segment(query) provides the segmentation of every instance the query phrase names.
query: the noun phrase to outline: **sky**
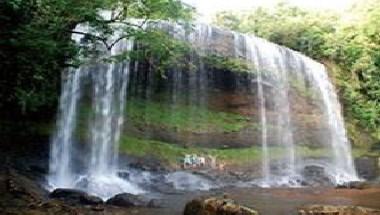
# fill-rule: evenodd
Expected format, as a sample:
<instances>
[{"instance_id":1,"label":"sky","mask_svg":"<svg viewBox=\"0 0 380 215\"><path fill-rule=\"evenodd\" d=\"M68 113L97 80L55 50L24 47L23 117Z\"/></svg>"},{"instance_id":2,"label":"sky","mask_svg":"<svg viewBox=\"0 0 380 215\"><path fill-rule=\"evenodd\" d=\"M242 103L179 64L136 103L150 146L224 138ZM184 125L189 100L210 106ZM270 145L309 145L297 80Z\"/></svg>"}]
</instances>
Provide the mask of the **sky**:
<instances>
[{"instance_id":1,"label":"sky","mask_svg":"<svg viewBox=\"0 0 380 215\"><path fill-rule=\"evenodd\" d=\"M209 22L214 14L219 11L228 10L245 10L253 7L262 6L272 6L279 2L279 0L182 0L185 2L197 8L197 10L201 16L201 21ZM305 8L312 9L330 9L338 11L342 11L347 8L352 4L354 0L287 0L291 4Z\"/></svg>"}]
</instances>

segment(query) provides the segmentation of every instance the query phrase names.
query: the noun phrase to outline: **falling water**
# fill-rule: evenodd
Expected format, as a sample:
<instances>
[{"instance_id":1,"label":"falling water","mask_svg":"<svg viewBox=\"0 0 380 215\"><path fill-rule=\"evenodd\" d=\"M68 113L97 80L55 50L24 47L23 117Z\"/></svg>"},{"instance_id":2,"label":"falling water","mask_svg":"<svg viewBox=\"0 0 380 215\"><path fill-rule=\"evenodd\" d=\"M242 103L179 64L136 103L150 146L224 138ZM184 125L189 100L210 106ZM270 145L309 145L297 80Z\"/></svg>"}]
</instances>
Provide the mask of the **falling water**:
<instances>
[{"instance_id":1,"label":"falling water","mask_svg":"<svg viewBox=\"0 0 380 215\"><path fill-rule=\"evenodd\" d=\"M120 132L124 119L124 112L126 100L126 88L128 83L129 73L129 63L122 63L120 64L111 64L106 67L104 71L99 71L91 73L93 82L93 98L94 116L91 120L90 124L92 152L91 153L90 167L89 172L92 175L116 174L117 169L118 144L120 136ZM112 56L119 52L132 49L132 42L127 42L125 43L120 43L110 51Z\"/></svg>"},{"instance_id":2,"label":"falling water","mask_svg":"<svg viewBox=\"0 0 380 215\"><path fill-rule=\"evenodd\" d=\"M270 162L268 146L267 137L268 133L267 124L267 116L265 103L265 98L263 86L263 82L264 70L258 70L258 68L262 67L259 57L257 49L250 37L244 35L242 36L244 44L247 48L246 54L245 58L254 64L256 71L255 70L256 76L256 80L252 80L257 84L257 92L258 108L260 116L261 132L262 159L262 175L263 179L262 184L264 186L268 186L271 177L270 172ZM238 38L240 35L235 34ZM235 44L236 47L239 44ZM237 42L240 40L235 40Z\"/></svg>"},{"instance_id":3,"label":"falling water","mask_svg":"<svg viewBox=\"0 0 380 215\"><path fill-rule=\"evenodd\" d=\"M257 73L257 80L258 100L260 113L261 133L262 154L263 158L262 159L262 171L264 182L264 183L268 183L270 179L270 164L267 139L267 122L265 104L265 99L263 91L262 78L262 73L261 71Z\"/></svg>"},{"instance_id":4,"label":"falling water","mask_svg":"<svg viewBox=\"0 0 380 215\"><path fill-rule=\"evenodd\" d=\"M305 75L311 78L322 97L322 103L321 105L324 111L325 117L327 121L330 133L330 146L333 151L333 161L335 168L331 174L334 174L336 183L345 183L343 182L358 180L355 169L351 153L351 148L347 136L341 111L341 107L334 87L329 80L326 68L321 64L315 62L308 58L301 56L304 61L306 66Z\"/></svg>"},{"instance_id":5,"label":"falling water","mask_svg":"<svg viewBox=\"0 0 380 215\"><path fill-rule=\"evenodd\" d=\"M57 130L52 140L52 143L50 159L50 165L49 169L50 173L49 181L52 186L61 187L70 187L72 184L74 179L72 165L72 148L73 140L72 136L76 126L78 102L80 95L80 82L81 70L71 69L67 72L67 77L63 78L64 82L62 86L62 93L60 98L59 115L57 123Z\"/></svg>"},{"instance_id":6,"label":"falling water","mask_svg":"<svg viewBox=\"0 0 380 215\"><path fill-rule=\"evenodd\" d=\"M271 164L268 142L268 129L266 103L266 99L264 91L264 77L270 82L269 85L275 86L277 94L278 95L270 99L274 101L277 114L276 122L277 124L277 144L285 147L285 162L284 171L286 176L292 177L296 174L295 165L295 149L291 129L290 114L289 105L287 75L284 66L284 62L277 47L263 40L245 35L235 35L236 36L242 36L246 49L246 59L254 65L254 72L256 75L256 79L252 80L257 86L257 94L258 108L260 116L261 132L262 158L262 173L263 179L261 183L264 186L271 186L273 179L270 168Z\"/></svg>"},{"instance_id":7,"label":"falling water","mask_svg":"<svg viewBox=\"0 0 380 215\"><path fill-rule=\"evenodd\" d=\"M70 69L64 83L60 103L60 114L58 120L57 131L52 141L49 183L52 188L60 187L81 189L105 198L121 192L138 193L143 191L131 183L118 177L118 155L119 141L124 120L124 114L126 102L126 96L129 74L129 61L118 63L100 63L90 66L83 66L78 69ZM78 110L79 105L89 105L83 96L86 83L91 80L90 84L93 92L91 96L92 101L88 123L88 135L89 139L87 144L90 151L88 156L84 152L76 151L80 148L83 148L75 136L75 130L77 126ZM131 51L133 44L131 41L123 41L116 44L107 54L113 56L124 51ZM75 163L82 157L83 164ZM77 168L81 165L85 166L82 170ZM83 156L77 156L79 154Z\"/></svg>"}]
</instances>

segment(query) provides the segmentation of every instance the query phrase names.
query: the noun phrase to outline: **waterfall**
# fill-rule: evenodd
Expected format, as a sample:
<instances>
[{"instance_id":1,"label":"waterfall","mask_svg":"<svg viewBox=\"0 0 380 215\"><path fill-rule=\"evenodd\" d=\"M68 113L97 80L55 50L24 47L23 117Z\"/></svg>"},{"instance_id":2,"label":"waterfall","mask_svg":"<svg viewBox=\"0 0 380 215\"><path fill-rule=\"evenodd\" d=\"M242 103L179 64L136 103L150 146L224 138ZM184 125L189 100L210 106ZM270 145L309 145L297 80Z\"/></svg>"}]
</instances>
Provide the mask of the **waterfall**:
<instances>
[{"instance_id":1,"label":"waterfall","mask_svg":"<svg viewBox=\"0 0 380 215\"><path fill-rule=\"evenodd\" d=\"M167 84L161 92L155 92L158 84L153 67L141 72L144 62L135 61L131 66L129 60L121 62L98 62L78 68L70 68L62 78L62 88L56 130L51 141L49 184L51 188L76 188L106 198L118 193L125 192L137 194L145 192L132 182L118 176L119 143L123 134L124 114L127 102L127 90L131 88L147 100L154 99L156 94L165 93L165 99L170 101L174 121L176 116L174 112L182 104L209 109L211 98L223 90L218 84L231 84L229 77L235 78L234 93L248 93L252 98L250 102L252 111L250 122L259 124L259 135L252 137L252 147L260 147L261 167L253 170L261 173L259 179L253 182L263 186L298 186L302 181L302 171L307 163L314 162L318 165L322 165L332 182L337 184L357 180L350 144L348 140L338 98L334 88L328 77L328 72L323 65L297 52L253 36L226 31L206 25L198 24L190 32L180 26L162 22L154 25L170 34L175 38L189 42L194 48L188 56L190 63L197 68L190 72L176 64L165 73ZM325 151L323 157L316 161L309 159L302 155L302 147L299 120L303 113L303 109L307 109L318 117L316 124L321 131L316 136L318 147ZM244 74L234 74L230 71L228 76L224 76L220 73L211 71L202 56L219 54L245 61L250 67ZM103 55L110 56L126 51L131 51L134 45L132 41L122 40L110 50L103 51ZM208 127L198 131L197 135L204 135L203 142L212 141L207 135ZM304 104L296 104L299 94L308 99ZM188 113L190 121L198 116L195 108ZM154 134L154 130L145 132L146 138L151 138ZM190 138L185 139L184 143L194 141ZM84 116L82 109L86 110L88 116ZM249 81L243 81L238 78L245 79ZM248 92L241 92L243 88Z\"/></svg>"},{"instance_id":2,"label":"waterfall","mask_svg":"<svg viewBox=\"0 0 380 215\"><path fill-rule=\"evenodd\" d=\"M108 198L120 192L139 193L144 192L133 184L123 179L118 177L118 156L119 142L123 126L127 91L129 76L129 61L125 61L118 63L96 63L95 65L83 66L77 69L69 69L67 76L64 80L60 103L60 113L58 117L57 130L53 137L50 158L50 172L48 180L51 188L72 188L81 189L104 198ZM132 41L122 41L117 44L110 50L104 54L113 56L119 53L132 50L133 45ZM78 110L80 105L91 107L87 109L90 115L86 125L81 124L82 128L79 128L79 138L75 131L78 126L77 118L83 118L83 116L78 116L80 111ZM85 89L88 84L92 90L91 98L92 102L88 102L84 95L86 93ZM88 144L80 143L80 138L87 138ZM89 148L88 155L82 148Z\"/></svg>"}]
</instances>

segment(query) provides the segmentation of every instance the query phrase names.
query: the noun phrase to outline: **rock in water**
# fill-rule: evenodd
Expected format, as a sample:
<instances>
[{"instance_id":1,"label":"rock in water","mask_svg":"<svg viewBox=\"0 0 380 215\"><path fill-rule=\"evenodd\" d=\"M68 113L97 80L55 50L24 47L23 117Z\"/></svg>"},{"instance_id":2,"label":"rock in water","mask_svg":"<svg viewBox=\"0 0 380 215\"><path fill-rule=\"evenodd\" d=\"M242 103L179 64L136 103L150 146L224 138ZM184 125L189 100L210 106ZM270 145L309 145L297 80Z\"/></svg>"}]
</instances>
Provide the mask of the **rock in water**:
<instances>
[{"instance_id":1,"label":"rock in water","mask_svg":"<svg viewBox=\"0 0 380 215\"><path fill-rule=\"evenodd\" d=\"M122 194L118 194L111 198L106 201L106 204L111 205L122 207L146 207L149 205L149 201L140 196L127 193L120 193Z\"/></svg>"},{"instance_id":2,"label":"rock in water","mask_svg":"<svg viewBox=\"0 0 380 215\"><path fill-rule=\"evenodd\" d=\"M234 200L225 198L210 198L206 199L195 199L186 204L184 212L184 215L258 215L260 214L256 211L247 207L237 204Z\"/></svg>"},{"instance_id":3,"label":"rock in water","mask_svg":"<svg viewBox=\"0 0 380 215\"><path fill-rule=\"evenodd\" d=\"M50 198L59 199L72 204L94 205L103 204L103 200L101 198L94 196L88 194L82 191L73 189L62 189L60 188L55 190L49 195Z\"/></svg>"},{"instance_id":4,"label":"rock in water","mask_svg":"<svg viewBox=\"0 0 380 215\"><path fill-rule=\"evenodd\" d=\"M320 205L311 205L299 209L298 212L299 215L351 215L380 215L380 210L373 209L356 206L340 206Z\"/></svg>"}]
</instances>

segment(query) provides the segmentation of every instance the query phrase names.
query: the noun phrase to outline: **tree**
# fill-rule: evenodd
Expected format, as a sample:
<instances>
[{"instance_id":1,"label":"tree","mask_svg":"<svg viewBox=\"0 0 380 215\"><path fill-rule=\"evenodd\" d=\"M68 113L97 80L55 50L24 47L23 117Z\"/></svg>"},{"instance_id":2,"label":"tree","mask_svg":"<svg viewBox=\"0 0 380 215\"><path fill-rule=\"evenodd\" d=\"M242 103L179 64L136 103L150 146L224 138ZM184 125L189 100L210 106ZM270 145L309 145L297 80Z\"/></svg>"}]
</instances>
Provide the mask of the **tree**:
<instances>
[{"instance_id":1,"label":"tree","mask_svg":"<svg viewBox=\"0 0 380 215\"><path fill-rule=\"evenodd\" d=\"M91 54L87 48L101 42L108 50L117 42L125 38L134 37L144 43L147 50L150 54L162 55L161 60L169 59L170 55L174 56L174 51L167 50L176 42L163 33L151 28L147 29L141 26L149 20L165 20L173 22L186 23L192 19L193 9L184 5L178 0L48 0L9 0L0 2L0 90L0 110L11 110L15 113L26 113L41 110L50 110L54 113L59 90L60 74L63 68L67 67L69 62L77 62L79 54ZM71 34L83 34L87 40L89 46L80 46L71 40ZM84 33L74 28L80 24L86 24L91 30ZM117 31L120 36L111 42L107 39ZM139 19L141 24L136 24L132 19ZM124 54L116 59L128 56Z\"/></svg>"},{"instance_id":2,"label":"tree","mask_svg":"<svg viewBox=\"0 0 380 215\"><path fill-rule=\"evenodd\" d=\"M337 16L331 12L326 12L322 13L318 12L312 12L284 3L280 3L271 9L260 7L243 13L239 12L224 12L217 14L214 20L215 24L229 29L251 34L268 39L268 40L304 53L309 56L319 58L325 56L324 52L325 38L326 35L335 31L335 25L337 21Z\"/></svg>"}]
</instances>

